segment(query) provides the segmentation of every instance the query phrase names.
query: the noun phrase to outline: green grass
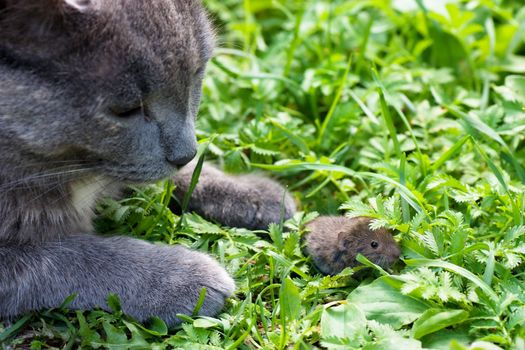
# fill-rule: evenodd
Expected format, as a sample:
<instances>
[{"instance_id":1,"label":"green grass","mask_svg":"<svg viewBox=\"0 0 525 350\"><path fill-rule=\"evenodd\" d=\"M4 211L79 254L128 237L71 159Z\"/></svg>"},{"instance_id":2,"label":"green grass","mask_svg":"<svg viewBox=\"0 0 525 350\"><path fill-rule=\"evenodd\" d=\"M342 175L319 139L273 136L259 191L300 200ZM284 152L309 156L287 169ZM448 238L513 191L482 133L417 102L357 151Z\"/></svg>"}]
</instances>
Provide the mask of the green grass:
<instances>
[{"instance_id":1,"label":"green grass","mask_svg":"<svg viewBox=\"0 0 525 350\"><path fill-rule=\"evenodd\" d=\"M61 348L160 349L310 349L323 346L332 349L525 349L525 142L525 44L525 11L520 1L486 0L441 1L333 0L207 0L219 31L220 47L208 69L197 135L203 144L210 142L208 154L230 172L267 171L289 187L304 211L286 223L287 231L275 225L261 232L224 228L188 213L182 222L166 208L173 187L165 183L139 190L128 200L103 204L97 224L101 231L129 234L149 240L184 245L214 254L237 280L237 292L217 318L188 318L182 326L169 332L159 319L144 327L120 314L117 300L111 299L115 312L71 312L63 308L26 316L7 330L0 327L0 342L37 349ZM376 219L375 225L392 228L403 249L403 261L395 266L392 275L378 269L366 278L354 279L352 269L330 278L319 275L299 249L304 223L316 214L368 215Z\"/></svg>"}]
</instances>

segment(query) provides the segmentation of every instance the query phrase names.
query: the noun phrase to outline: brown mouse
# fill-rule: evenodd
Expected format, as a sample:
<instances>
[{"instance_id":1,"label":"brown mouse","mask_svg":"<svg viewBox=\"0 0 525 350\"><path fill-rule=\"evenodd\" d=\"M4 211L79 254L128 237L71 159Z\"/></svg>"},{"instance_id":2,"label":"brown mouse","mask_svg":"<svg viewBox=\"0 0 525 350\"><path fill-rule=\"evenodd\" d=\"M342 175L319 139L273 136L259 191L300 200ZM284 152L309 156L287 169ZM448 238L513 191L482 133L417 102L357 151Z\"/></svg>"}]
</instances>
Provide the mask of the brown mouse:
<instances>
[{"instance_id":1,"label":"brown mouse","mask_svg":"<svg viewBox=\"0 0 525 350\"><path fill-rule=\"evenodd\" d=\"M398 260L401 252L399 247L389 231L383 228L375 230L370 229L371 218L365 217L357 217L351 218L340 216L321 216L306 225L309 232L305 237L305 252L311 257L313 262L320 271L325 274L335 275L347 267L354 267L359 264L356 260L356 256L360 253L374 263L384 268L388 267Z\"/></svg>"}]
</instances>

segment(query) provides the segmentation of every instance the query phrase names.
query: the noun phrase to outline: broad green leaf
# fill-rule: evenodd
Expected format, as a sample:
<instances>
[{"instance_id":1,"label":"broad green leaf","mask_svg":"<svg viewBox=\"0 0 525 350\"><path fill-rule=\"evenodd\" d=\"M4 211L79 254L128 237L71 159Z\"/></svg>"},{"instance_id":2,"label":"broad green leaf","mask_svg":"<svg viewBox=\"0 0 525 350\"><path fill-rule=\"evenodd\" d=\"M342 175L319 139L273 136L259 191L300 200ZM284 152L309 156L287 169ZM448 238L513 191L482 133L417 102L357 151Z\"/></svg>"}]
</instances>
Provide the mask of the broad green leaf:
<instances>
[{"instance_id":1,"label":"broad green leaf","mask_svg":"<svg viewBox=\"0 0 525 350\"><path fill-rule=\"evenodd\" d=\"M168 331L167 327L164 321L157 317L152 317L149 321L147 325L147 327L140 325L142 324L135 323L133 324L145 332L152 335L157 336L162 336L167 335Z\"/></svg>"},{"instance_id":2,"label":"broad green leaf","mask_svg":"<svg viewBox=\"0 0 525 350\"><path fill-rule=\"evenodd\" d=\"M125 349L127 348L126 344L128 343L128 339L124 331L114 326L108 321L104 319L103 326L104 330L106 334L106 341L107 345L115 349L120 348Z\"/></svg>"},{"instance_id":3,"label":"broad green leaf","mask_svg":"<svg viewBox=\"0 0 525 350\"><path fill-rule=\"evenodd\" d=\"M284 320L291 321L296 319L298 315L299 311L301 307L301 299L299 291L297 287L288 276L283 282L280 289L279 294L279 302L281 310L281 316Z\"/></svg>"},{"instance_id":4,"label":"broad green leaf","mask_svg":"<svg viewBox=\"0 0 525 350\"><path fill-rule=\"evenodd\" d=\"M426 336L421 340L423 344L424 348L440 350L449 350L452 343L461 344L467 346L472 342L472 338L469 335L469 326L458 329L444 329L430 334Z\"/></svg>"},{"instance_id":5,"label":"broad green leaf","mask_svg":"<svg viewBox=\"0 0 525 350\"><path fill-rule=\"evenodd\" d=\"M367 319L376 321L380 323L387 324L396 329L413 322L421 316L429 307L426 303L401 293L399 289L401 283L388 276L383 276L376 280L370 284L360 286L350 293L347 300L363 310Z\"/></svg>"},{"instance_id":6,"label":"broad green leaf","mask_svg":"<svg viewBox=\"0 0 525 350\"><path fill-rule=\"evenodd\" d=\"M199 318L194 321L193 322L193 326L197 328L212 328L217 326L221 324L220 323L218 320L210 319L212 318L201 317L203 318Z\"/></svg>"},{"instance_id":7,"label":"broad green leaf","mask_svg":"<svg viewBox=\"0 0 525 350\"><path fill-rule=\"evenodd\" d=\"M415 339L405 338L400 336L389 339L382 339L376 342L365 345L362 349L365 350L394 350L401 349L406 350L404 349L411 350L423 350L421 342Z\"/></svg>"},{"instance_id":8,"label":"broad green leaf","mask_svg":"<svg viewBox=\"0 0 525 350\"><path fill-rule=\"evenodd\" d=\"M341 339L347 344L358 346L360 340L364 339L367 335L366 318L362 310L352 303L345 303L335 306L326 307L323 311L321 318L321 343L328 348L333 349L345 349L349 345L335 345L331 342L326 343L322 340L331 339Z\"/></svg>"},{"instance_id":9,"label":"broad green leaf","mask_svg":"<svg viewBox=\"0 0 525 350\"><path fill-rule=\"evenodd\" d=\"M449 326L461 323L468 318L468 312L463 310L430 309L429 309L418 319L414 323L411 334L417 339L419 339L428 334L433 333Z\"/></svg>"},{"instance_id":10,"label":"broad green leaf","mask_svg":"<svg viewBox=\"0 0 525 350\"><path fill-rule=\"evenodd\" d=\"M131 339L127 342L129 343L128 345L130 350L137 350L147 348L151 346L147 340L146 340L142 334L140 329L132 323L123 320L124 325L126 326L131 333Z\"/></svg>"}]
</instances>

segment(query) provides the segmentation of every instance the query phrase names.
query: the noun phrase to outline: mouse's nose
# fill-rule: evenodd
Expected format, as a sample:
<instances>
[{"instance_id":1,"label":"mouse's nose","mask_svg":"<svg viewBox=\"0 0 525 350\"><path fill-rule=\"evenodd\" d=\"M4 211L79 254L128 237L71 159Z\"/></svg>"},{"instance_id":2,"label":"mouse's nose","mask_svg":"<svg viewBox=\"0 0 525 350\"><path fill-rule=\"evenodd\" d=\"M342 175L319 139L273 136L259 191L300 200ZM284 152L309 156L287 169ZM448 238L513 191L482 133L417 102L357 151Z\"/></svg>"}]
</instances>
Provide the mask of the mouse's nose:
<instances>
[{"instance_id":1,"label":"mouse's nose","mask_svg":"<svg viewBox=\"0 0 525 350\"><path fill-rule=\"evenodd\" d=\"M393 260L397 260L399 259L401 255L401 251L398 245L395 245L392 251L392 256Z\"/></svg>"}]
</instances>

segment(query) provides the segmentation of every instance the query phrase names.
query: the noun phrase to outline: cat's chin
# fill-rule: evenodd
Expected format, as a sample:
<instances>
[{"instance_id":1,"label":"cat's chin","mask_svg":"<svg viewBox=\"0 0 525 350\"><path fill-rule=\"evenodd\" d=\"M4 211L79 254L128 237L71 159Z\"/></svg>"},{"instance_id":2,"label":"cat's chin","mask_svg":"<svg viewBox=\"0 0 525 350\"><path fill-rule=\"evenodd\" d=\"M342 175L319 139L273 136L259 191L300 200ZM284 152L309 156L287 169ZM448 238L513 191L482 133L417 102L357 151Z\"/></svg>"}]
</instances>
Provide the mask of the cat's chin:
<instances>
[{"instance_id":1,"label":"cat's chin","mask_svg":"<svg viewBox=\"0 0 525 350\"><path fill-rule=\"evenodd\" d=\"M153 183L173 177L177 172L178 168L171 166L167 167L160 167L155 169L151 169L145 170L146 169L130 170L126 169L125 171L121 170L110 170L105 172L105 175L123 184L146 184Z\"/></svg>"}]
</instances>

